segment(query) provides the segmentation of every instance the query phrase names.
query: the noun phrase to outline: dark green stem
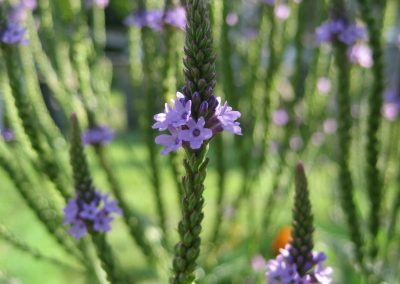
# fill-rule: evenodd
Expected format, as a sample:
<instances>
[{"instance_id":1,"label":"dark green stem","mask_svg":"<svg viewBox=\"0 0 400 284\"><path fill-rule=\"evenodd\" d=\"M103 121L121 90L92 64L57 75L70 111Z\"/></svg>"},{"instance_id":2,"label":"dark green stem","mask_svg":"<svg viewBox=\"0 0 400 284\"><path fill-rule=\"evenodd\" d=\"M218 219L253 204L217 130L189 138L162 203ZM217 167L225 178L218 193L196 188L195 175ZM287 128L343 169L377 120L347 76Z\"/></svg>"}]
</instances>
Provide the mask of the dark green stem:
<instances>
[{"instance_id":1,"label":"dark green stem","mask_svg":"<svg viewBox=\"0 0 400 284\"><path fill-rule=\"evenodd\" d=\"M182 213L182 219L178 227L178 231L181 239L175 248L175 254L173 262L173 275L171 279L171 283L176 284L187 284L192 283L195 279L194 271L196 267L196 261L200 253L200 233L202 229L201 225L204 215L202 211L204 203L203 193L204 189L204 183L208 161L206 155L208 147L205 146L197 152L192 153L188 150L187 157L184 162L186 173L182 180L184 190L182 204L183 208Z\"/></svg>"},{"instance_id":2,"label":"dark green stem","mask_svg":"<svg viewBox=\"0 0 400 284\"><path fill-rule=\"evenodd\" d=\"M382 34L377 20L374 16L371 7L371 2L367 0L358 0L362 17L367 26L373 55L373 63L372 71L374 79L368 103L369 107L369 112L367 122L367 132L366 155L367 164L366 167L366 183L370 200L370 213L369 224L371 236L371 240L370 257L375 258L378 253L378 246L377 237L380 226L380 220L382 197L382 187L381 174L378 168L378 162L380 143L378 137L378 133L381 121L381 110L383 102L384 80L383 50L381 38Z\"/></svg>"},{"instance_id":3,"label":"dark green stem","mask_svg":"<svg viewBox=\"0 0 400 284\"><path fill-rule=\"evenodd\" d=\"M295 178L295 200L293 209L292 226L292 240L290 250L290 254L293 258L297 266L297 270L300 276L304 276L309 270L307 263L312 263L313 257L312 252L314 244L313 243L313 233L314 229L313 222L313 218L308 187L303 165L299 163L296 167Z\"/></svg>"},{"instance_id":4,"label":"dark green stem","mask_svg":"<svg viewBox=\"0 0 400 284\"><path fill-rule=\"evenodd\" d=\"M338 149L339 153L338 157L339 175L339 183L341 200L341 204L346 217L347 225L350 232L350 236L353 243L357 262L361 265L363 265L364 254L363 253L363 241L360 229L359 217L356 208L356 204L354 198L354 187L349 164L351 143L351 134L352 124L351 109L350 86L350 65L347 58L346 51L346 46L340 43L336 43L336 63L338 70L338 91L337 96L338 104L338 135L339 145Z\"/></svg>"}]
</instances>

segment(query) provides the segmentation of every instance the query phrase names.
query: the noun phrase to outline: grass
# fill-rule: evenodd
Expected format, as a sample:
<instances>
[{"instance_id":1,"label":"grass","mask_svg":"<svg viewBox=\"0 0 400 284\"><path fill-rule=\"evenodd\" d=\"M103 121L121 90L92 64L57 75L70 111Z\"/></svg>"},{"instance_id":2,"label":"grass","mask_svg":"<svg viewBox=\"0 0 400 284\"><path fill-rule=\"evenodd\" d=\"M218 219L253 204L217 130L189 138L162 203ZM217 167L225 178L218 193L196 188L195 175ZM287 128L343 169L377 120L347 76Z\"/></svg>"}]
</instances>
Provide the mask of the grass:
<instances>
[{"instance_id":1,"label":"grass","mask_svg":"<svg viewBox=\"0 0 400 284\"><path fill-rule=\"evenodd\" d=\"M257 225L262 216L262 205L270 185L273 173L270 169L266 169L260 180L252 190L253 201L239 212L239 220L227 228L218 257L209 248L214 215L217 186L217 175L212 162L206 182L205 201L205 215L203 235L203 248L200 260L208 274L203 283L242 283L247 279L255 279L251 270L251 257L259 252L254 249L256 244L243 237L248 230L259 229ZM350 247L336 190L336 168L328 159L318 159L313 163L305 161L308 172L316 229L315 238L316 248L327 252L329 265L335 269L335 278L338 283L359 283L360 280L351 265ZM144 145L137 136L122 136L108 148L113 167L124 189L124 195L130 205L140 212L148 216L156 223L156 213L152 192L147 175L146 152ZM2 185L0 211L0 223L4 224L21 239L45 254L66 261L72 265L76 265L72 259L66 255L48 235L43 227L22 201L9 179L1 172ZM81 275L42 261L38 261L25 253L17 250L0 240L0 271L7 276L19 279L21 283L37 284L46 283L66 284L71 282L79 284L85 282ZM123 267L145 277L149 273L143 256L138 248L129 237L120 217L113 225L113 229L109 236L110 241ZM162 157L162 190L168 216L168 227L171 237L171 243L175 243L178 238L176 227L179 220L179 207L177 203L177 194L168 165L168 158ZM293 187L290 185L283 194L276 196L276 209L272 218L273 222L265 236L261 236L262 247L269 252L271 241L281 226L290 224ZM227 200L231 201L238 191L240 183L240 172L236 165L234 152L228 155L233 158L228 169ZM100 189L107 190L108 186L104 176L97 164L92 151L88 151L95 182ZM168 276L169 268L167 264L163 272ZM139 283L162 283L155 280L152 282L139 281ZM9 283L2 280L0 275L0 283ZM289 180L282 184L291 184ZM166 263L170 264L170 259L166 259ZM206 272L199 270L200 275ZM212 161L213 154L211 151L210 156ZM256 219L248 219L251 215Z\"/></svg>"}]
</instances>

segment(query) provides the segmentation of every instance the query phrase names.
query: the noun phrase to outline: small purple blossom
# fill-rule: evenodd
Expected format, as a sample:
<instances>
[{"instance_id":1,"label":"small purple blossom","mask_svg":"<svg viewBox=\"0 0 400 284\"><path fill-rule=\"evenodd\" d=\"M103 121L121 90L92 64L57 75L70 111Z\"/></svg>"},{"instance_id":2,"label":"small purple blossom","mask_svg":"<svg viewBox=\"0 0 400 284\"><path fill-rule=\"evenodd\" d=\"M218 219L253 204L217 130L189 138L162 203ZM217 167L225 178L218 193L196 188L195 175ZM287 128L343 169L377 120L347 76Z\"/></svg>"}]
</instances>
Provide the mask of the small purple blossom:
<instances>
[{"instance_id":1,"label":"small purple blossom","mask_svg":"<svg viewBox=\"0 0 400 284\"><path fill-rule=\"evenodd\" d=\"M335 119L331 118L330 119L326 119L323 123L323 128L325 133L328 134L334 134L332 133L336 132L338 126L337 125L337 121Z\"/></svg>"},{"instance_id":2,"label":"small purple blossom","mask_svg":"<svg viewBox=\"0 0 400 284\"><path fill-rule=\"evenodd\" d=\"M237 14L233 12L230 12L227 16L225 20L228 25L230 26L234 26L238 23L239 19Z\"/></svg>"},{"instance_id":3,"label":"small purple blossom","mask_svg":"<svg viewBox=\"0 0 400 284\"><path fill-rule=\"evenodd\" d=\"M116 214L121 215L122 213L121 209L117 206L117 202L108 200L109 194L103 195L99 192L95 192L94 194L89 194L94 197L89 200L84 199L78 192L75 197L69 200L64 210L64 225L71 225L68 232L77 239L79 239L85 235L88 231L92 230L100 232L107 232L111 230L111 226L110 225L113 220L111 215L115 213Z\"/></svg>"},{"instance_id":4,"label":"small purple blossom","mask_svg":"<svg viewBox=\"0 0 400 284\"><path fill-rule=\"evenodd\" d=\"M108 6L109 2L109 0L89 0L93 3L91 4L95 4L97 7L102 8L106 8Z\"/></svg>"},{"instance_id":5,"label":"small purple blossom","mask_svg":"<svg viewBox=\"0 0 400 284\"><path fill-rule=\"evenodd\" d=\"M313 252L313 257L311 263L309 263L309 269L307 273L303 276L298 273L296 264L294 263L290 254L290 245L287 245L285 249L281 249L279 254L276 258L269 261L266 266L266 276L268 283L275 284L298 283L298 284L302 283L306 284L310 283L321 283L328 284L332 283L331 274L333 270L329 267L325 267L324 264L326 258L325 254Z\"/></svg>"},{"instance_id":6,"label":"small purple blossom","mask_svg":"<svg viewBox=\"0 0 400 284\"><path fill-rule=\"evenodd\" d=\"M115 135L114 131L108 127L104 125L103 125L101 126L100 126L88 129L85 133L82 134L82 140L85 145L89 145L90 144L92 145L107 144L111 142L114 139Z\"/></svg>"},{"instance_id":7,"label":"small purple blossom","mask_svg":"<svg viewBox=\"0 0 400 284\"><path fill-rule=\"evenodd\" d=\"M35 0L22 0L21 2L25 7L27 9L31 11L34 11L32 10L36 9L37 5L37 1Z\"/></svg>"},{"instance_id":8,"label":"small purple blossom","mask_svg":"<svg viewBox=\"0 0 400 284\"><path fill-rule=\"evenodd\" d=\"M10 142L15 140L15 136L14 132L10 129L2 129L4 130L0 130L1 137L3 138L5 142Z\"/></svg>"},{"instance_id":9,"label":"small purple blossom","mask_svg":"<svg viewBox=\"0 0 400 284\"><path fill-rule=\"evenodd\" d=\"M25 37L26 33L26 29L18 24L16 23L10 22L6 24L6 26L0 32L0 36L1 42L5 43L6 44L13 44L11 45L20 44L27 44L27 41Z\"/></svg>"},{"instance_id":10,"label":"small purple blossom","mask_svg":"<svg viewBox=\"0 0 400 284\"><path fill-rule=\"evenodd\" d=\"M186 27L186 12L185 8L181 7L176 7L171 9L170 9L165 12L163 22L164 20L164 24L173 26L178 28L184 31Z\"/></svg>"},{"instance_id":11,"label":"small purple blossom","mask_svg":"<svg viewBox=\"0 0 400 284\"><path fill-rule=\"evenodd\" d=\"M135 12L131 15L125 19L125 24L129 26L133 26L140 27L140 28L147 27L154 30L160 30L162 29L162 25L163 11L153 9L155 10L140 10Z\"/></svg>"},{"instance_id":12,"label":"small purple blossom","mask_svg":"<svg viewBox=\"0 0 400 284\"><path fill-rule=\"evenodd\" d=\"M316 34L315 32L316 39L319 44L330 42L337 40L345 44L350 46L354 44L358 40L366 39L367 34L365 28L355 25L357 24L352 24L342 19L334 19L324 23L316 29Z\"/></svg>"},{"instance_id":13,"label":"small purple blossom","mask_svg":"<svg viewBox=\"0 0 400 284\"><path fill-rule=\"evenodd\" d=\"M220 98L217 98L219 104L218 105L216 109L215 114L222 128L227 131L237 135L242 135L242 131L240 125L240 123L235 121L241 116L241 115L239 111L233 111L232 107L230 107L226 101L222 107L220 103Z\"/></svg>"},{"instance_id":14,"label":"small purple blossom","mask_svg":"<svg viewBox=\"0 0 400 284\"><path fill-rule=\"evenodd\" d=\"M187 123L187 125L189 129L183 130L179 132L179 137L184 141L186 141L190 143L190 148L193 149L199 149L205 140L211 139L212 135L212 130L204 127L205 125L205 121L203 117L200 117L197 122L193 119L191 118Z\"/></svg>"},{"instance_id":15,"label":"small purple blossom","mask_svg":"<svg viewBox=\"0 0 400 284\"><path fill-rule=\"evenodd\" d=\"M258 272L265 271L266 261L263 256L259 255L257 255L252 258L252 267L253 271Z\"/></svg>"},{"instance_id":16,"label":"small purple blossom","mask_svg":"<svg viewBox=\"0 0 400 284\"><path fill-rule=\"evenodd\" d=\"M356 44L350 47L349 48L347 54L350 62L356 64L357 64L364 68L371 68L373 65L372 51L369 46L368 46L364 44Z\"/></svg>"},{"instance_id":17,"label":"small purple blossom","mask_svg":"<svg viewBox=\"0 0 400 284\"><path fill-rule=\"evenodd\" d=\"M170 127L169 130L171 135L164 134L157 136L155 140L156 144L161 145L165 147L160 154L165 155L173 151L175 151L182 147L182 140L179 136L179 132L176 128Z\"/></svg>"},{"instance_id":18,"label":"small purple blossom","mask_svg":"<svg viewBox=\"0 0 400 284\"><path fill-rule=\"evenodd\" d=\"M275 8L274 12L276 17L280 20L283 21L289 18L291 12L290 7L284 4L278 4Z\"/></svg>"},{"instance_id":19,"label":"small purple blossom","mask_svg":"<svg viewBox=\"0 0 400 284\"><path fill-rule=\"evenodd\" d=\"M394 121L399 117L400 111L400 94L398 90L394 87L393 87L386 90L384 96L384 102L382 110L382 113L385 119L389 121Z\"/></svg>"},{"instance_id":20,"label":"small purple blossom","mask_svg":"<svg viewBox=\"0 0 400 284\"><path fill-rule=\"evenodd\" d=\"M131 15L126 18L124 22L126 25L140 27L140 28L147 27L154 30L159 31L166 25L173 26L185 31L186 25L186 10L182 7L175 7L165 11L157 9L147 10L140 10L135 12Z\"/></svg>"},{"instance_id":21,"label":"small purple blossom","mask_svg":"<svg viewBox=\"0 0 400 284\"><path fill-rule=\"evenodd\" d=\"M328 93L331 89L331 82L329 78L325 77L320 77L317 82L317 87L318 91L322 94L324 94Z\"/></svg>"},{"instance_id":22,"label":"small purple blossom","mask_svg":"<svg viewBox=\"0 0 400 284\"><path fill-rule=\"evenodd\" d=\"M282 108L277 110L272 113L272 119L273 123L277 125L278 126L283 126L287 124L289 120L289 116L286 110Z\"/></svg>"},{"instance_id":23,"label":"small purple blossom","mask_svg":"<svg viewBox=\"0 0 400 284\"><path fill-rule=\"evenodd\" d=\"M191 105L192 105L191 101L185 101L184 95L177 91L177 99L171 103L173 103L173 109L167 104L165 104L165 109L164 113L159 113L154 116L155 123L152 128L154 129L165 130L170 126L174 127L178 127L182 126L186 124L190 116L191 112Z\"/></svg>"}]
</instances>

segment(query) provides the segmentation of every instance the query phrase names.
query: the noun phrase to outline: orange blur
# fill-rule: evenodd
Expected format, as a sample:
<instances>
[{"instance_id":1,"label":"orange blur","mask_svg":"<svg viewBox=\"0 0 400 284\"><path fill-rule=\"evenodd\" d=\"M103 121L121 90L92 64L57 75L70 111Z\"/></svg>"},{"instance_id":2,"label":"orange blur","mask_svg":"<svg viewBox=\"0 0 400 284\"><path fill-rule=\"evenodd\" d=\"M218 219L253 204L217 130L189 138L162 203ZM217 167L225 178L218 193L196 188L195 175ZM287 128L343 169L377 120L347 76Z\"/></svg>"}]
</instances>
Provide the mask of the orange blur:
<instances>
[{"instance_id":1,"label":"orange blur","mask_svg":"<svg viewBox=\"0 0 400 284\"><path fill-rule=\"evenodd\" d=\"M281 228L277 235L272 244L272 249L275 255L279 254L279 249L284 248L290 242L292 238L291 233L291 227L289 226L285 226Z\"/></svg>"}]
</instances>

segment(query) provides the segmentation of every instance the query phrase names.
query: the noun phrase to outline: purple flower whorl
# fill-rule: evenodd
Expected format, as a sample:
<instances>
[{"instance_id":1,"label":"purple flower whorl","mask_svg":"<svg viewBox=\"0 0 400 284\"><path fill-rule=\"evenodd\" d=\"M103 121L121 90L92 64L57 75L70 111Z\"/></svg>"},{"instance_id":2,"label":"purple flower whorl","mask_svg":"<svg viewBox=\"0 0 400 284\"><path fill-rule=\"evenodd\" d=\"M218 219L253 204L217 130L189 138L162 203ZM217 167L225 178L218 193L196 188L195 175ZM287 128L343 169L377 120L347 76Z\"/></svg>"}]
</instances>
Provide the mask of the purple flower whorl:
<instances>
[{"instance_id":1,"label":"purple flower whorl","mask_svg":"<svg viewBox=\"0 0 400 284\"><path fill-rule=\"evenodd\" d=\"M33 11L36 7L36 0L21 0L19 3L13 6L8 10L6 20L0 28L0 42L11 45L22 44L27 44L26 33L26 29L23 25L27 17L27 13Z\"/></svg>"},{"instance_id":2,"label":"purple flower whorl","mask_svg":"<svg viewBox=\"0 0 400 284\"><path fill-rule=\"evenodd\" d=\"M82 134L82 140L85 145L94 145L107 144L111 142L114 139L115 135L114 131L110 128L104 125L94 127L87 129L85 133Z\"/></svg>"},{"instance_id":3,"label":"purple flower whorl","mask_svg":"<svg viewBox=\"0 0 400 284\"><path fill-rule=\"evenodd\" d=\"M177 99L172 101L172 107L166 103L164 113L155 114L154 118L155 122L153 128L161 131L168 130L170 134L163 134L156 137L155 142L165 147L161 153L164 155L177 150L182 147L186 147L195 150L200 149L204 142L208 141L216 134L225 130L234 134L242 135L240 123L236 121L241 115L239 111L234 111L226 102L221 106L221 99L213 96L207 101L199 102L201 97L197 94L193 95L193 101L187 98L181 93L177 91ZM198 120L193 116L194 112L199 115Z\"/></svg>"},{"instance_id":4,"label":"purple flower whorl","mask_svg":"<svg viewBox=\"0 0 400 284\"><path fill-rule=\"evenodd\" d=\"M112 213L115 213L121 215L122 211L117 205L116 200L109 200L109 194L104 195L97 191L86 193L84 197L80 192L77 192L75 197L69 200L69 201L64 209L64 225L70 224L72 226L67 231L77 239L82 237L90 230L98 232L107 232L111 230L110 224L113 220Z\"/></svg>"},{"instance_id":5,"label":"purple flower whorl","mask_svg":"<svg viewBox=\"0 0 400 284\"><path fill-rule=\"evenodd\" d=\"M71 225L68 231L71 234L78 240L87 233L96 232L107 232L111 229L110 224L113 219L111 215L113 213L121 215L122 211L117 206L117 202L110 200L108 194L103 194L95 190L89 170L83 148L80 129L77 120L76 115L73 115L71 120L72 122L72 129L70 155L71 163L73 169L73 173L76 193L74 197L69 200L64 210L64 225Z\"/></svg>"},{"instance_id":6,"label":"purple flower whorl","mask_svg":"<svg viewBox=\"0 0 400 284\"><path fill-rule=\"evenodd\" d=\"M274 284L281 284L292 283L301 284L314 283L329 284L333 282L330 276L333 270L331 268L324 265L327 256L323 253L312 252L312 261L307 263L308 270L305 275L300 275L298 272L297 266L290 254L291 247L288 244L285 249L281 249L279 254L276 258L269 261L266 266L267 270L266 275L267 279L267 283Z\"/></svg>"},{"instance_id":7,"label":"purple flower whorl","mask_svg":"<svg viewBox=\"0 0 400 284\"><path fill-rule=\"evenodd\" d=\"M281 250L276 259L270 260L267 264L267 270L266 275L267 279L267 283L276 284L283 284L296 283L294 284L319 283L327 284L332 283L330 275L332 272L332 268L323 266L326 259L325 254L313 252L313 219L309 197L308 187L303 165L299 163L296 168L295 175L295 201L293 209L293 219L292 223L293 230L291 243Z\"/></svg>"}]
</instances>

